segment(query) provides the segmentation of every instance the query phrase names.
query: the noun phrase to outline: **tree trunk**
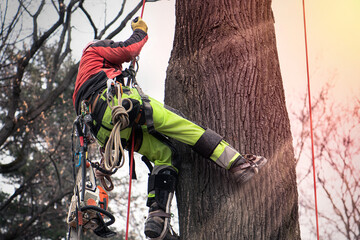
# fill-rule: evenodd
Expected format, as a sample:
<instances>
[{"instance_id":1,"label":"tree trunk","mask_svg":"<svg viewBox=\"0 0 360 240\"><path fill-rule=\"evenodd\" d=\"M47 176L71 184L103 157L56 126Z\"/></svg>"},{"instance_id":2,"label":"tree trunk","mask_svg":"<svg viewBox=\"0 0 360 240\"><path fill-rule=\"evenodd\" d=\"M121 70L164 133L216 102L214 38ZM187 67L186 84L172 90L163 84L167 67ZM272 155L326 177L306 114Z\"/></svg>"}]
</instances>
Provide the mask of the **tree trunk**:
<instances>
[{"instance_id":1,"label":"tree trunk","mask_svg":"<svg viewBox=\"0 0 360 240\"><path fill-rule=\"evenodd\" d=\"M176 29L173 50L168 68L165 89L165 102L181 111L191 120L214 130L223 136L232 145L242 153L252 153L265 156L269 161L259 174L243 185L236 184L226 171L193 152L189 148L181 147L182 164L177 194L181 238L189 240L228 239L300 239L298 219L298 199L296 183L295 164L289 120L287 112L277 52L273 17L270 0L208 0L204 1L189 0L176 2Z\"/></svg>"}]
</instances>

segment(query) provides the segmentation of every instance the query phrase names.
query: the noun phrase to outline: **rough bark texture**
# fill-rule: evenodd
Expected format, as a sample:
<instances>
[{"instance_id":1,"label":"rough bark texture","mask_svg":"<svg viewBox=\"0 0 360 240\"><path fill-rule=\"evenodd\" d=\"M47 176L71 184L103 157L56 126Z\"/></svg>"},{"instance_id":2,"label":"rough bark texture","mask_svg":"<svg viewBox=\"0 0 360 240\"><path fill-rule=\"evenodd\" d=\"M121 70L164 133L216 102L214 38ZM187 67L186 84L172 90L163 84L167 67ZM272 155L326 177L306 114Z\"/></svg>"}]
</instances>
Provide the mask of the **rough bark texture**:
<instances>
[{"instance_id":1,"label":"rough bark texture","mask_svg":"<svg viewBox=\"0 0 360 240\"><path fill-rule=\"evenodd\" d=\"M225 137L227 141L242 153L253 153L267 157L269 162L260 173L249 182L243 185L236 184L228 173L209 161L202 158L186 147L181 147L182 164L177 195L179 212L181 237L188 240L229 239L300 239L298 219L298 198L296 184L295 165L290 128L277 53L273 17L270 0L208 0L204 1L192 0L180 1L176 2L176 29L173 49L167 73L165 96L165 102L181 111L191 120L214 130Z\"/></svg>"}]
</instances>

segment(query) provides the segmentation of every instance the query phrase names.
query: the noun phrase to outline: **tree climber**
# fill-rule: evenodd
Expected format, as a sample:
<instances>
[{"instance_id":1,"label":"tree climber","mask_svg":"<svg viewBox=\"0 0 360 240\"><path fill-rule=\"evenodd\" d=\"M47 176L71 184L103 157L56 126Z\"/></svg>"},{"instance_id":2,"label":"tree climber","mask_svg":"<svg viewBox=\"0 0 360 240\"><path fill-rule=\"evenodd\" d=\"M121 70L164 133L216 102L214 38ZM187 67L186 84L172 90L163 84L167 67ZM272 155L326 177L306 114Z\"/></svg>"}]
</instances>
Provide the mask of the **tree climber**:
<instances>
[{"instance_id":1,"label":"tree climber","mask_svg":"<svg viewBox=\"0 0 360 240\"><path fill-rule=\"evenodd\" d=\"M130 124L125 129L121 130L121 139L125 147L131 136L133 127L137 126L135 133L135 151L145 156L154 163L154 167L149 177L147 206L149 207L149 215L145 223L145 235L150 238L159 238L164 228L164 222L170 215L166 208L172 197L176 187L179 163L177 159L176 150L167 139L172 138L191 146L197 153L213 161L221 167L230 171L238 183L243 183L249 180L260 168L266 164L267 160L262 157L248 154L242 155L227 143L220 135L209 129L205 129L180 116L168 107L149 97L146 105L136 88L123 86L121 98L128 98L132 104L132 109L128 113ZM93 120L90 127L92 133L103 148L106 144L113 126L111 111L106 99L107 89L107 80L112 78L123 83L122 66L123 62L129 62L137 56L148 39L146 23L139 17L132 21L131 26L133 33L129 39L123 42L115 42L111 40L95 40L91 42L84 48L75 85L73 97L73 103L77 114L81 114L81 103L84 101L88 103L90 113ZM122 102L125 109L129 109L131 104L127 100ZM153 125L154 129L149 130L149 125ZM113 100L118 101L115 95Z\"/></svg>"}]
</instances>

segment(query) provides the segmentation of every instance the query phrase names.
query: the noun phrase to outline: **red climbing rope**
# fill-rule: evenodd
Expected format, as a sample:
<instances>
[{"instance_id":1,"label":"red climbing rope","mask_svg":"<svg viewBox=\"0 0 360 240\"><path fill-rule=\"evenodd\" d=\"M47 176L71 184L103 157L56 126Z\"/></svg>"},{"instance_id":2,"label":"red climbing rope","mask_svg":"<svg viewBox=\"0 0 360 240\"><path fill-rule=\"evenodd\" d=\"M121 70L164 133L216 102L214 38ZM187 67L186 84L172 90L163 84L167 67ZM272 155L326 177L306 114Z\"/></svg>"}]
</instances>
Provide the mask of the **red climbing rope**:
<instances>
[{"instance_id":1,"label":"red climbing rope","mask_svg":"<svg viewBox=\"0 0 360 240\"><path fill-rule=\"evenodd\" d=\"M130 161L130 175L129 184L128 203L127 215L126 228L126 233L125 240L128 240L129 224L130 210L131 196L132 178L133 171L134 157L134 139L135 133L133 129L132 138L131 154ZM143 18L143 16L145 5L146 0L143 0L143 2L141 14L141 18ZM135 65L135 60L134 63Z\"/></svg>"},{"instance_id":2,"label":"red climbing rope","mask_svg":"<svg viewBox=\"0 0 360 240\"><path fill-rule=\"evenodd\" d=\"M141 18L143 18L143 16L145 5L146 0L143 0L143 2L141 14Z\"/></svg>"},{"instance_id":3,"label":"red climbing rope","mask_svg":"<svg viewBox=\"0 0 360 240\"><path fill-rule=\"evenodd\" d=\"M312 114L312 109L310 87L309 63L308 59L308 55L307 34L306 26L305 7L305 0L302 1L303 5L303 13L304 27L305 47L306 57L307 77L308 91L309 107L310 127L311 140L312 156L313 173L314 189L315 206L316 222L317 239L319 240L319 233L318 212L317 201L316 172L315 166L314 145L313 131Z\"/></svg>"},{"instance_id":4,"label":"red climbing rope","mask_svg":"<svg viewBox=\"0 0 360 240\"><path fill-rule=\"evenodd\" d=\"M134 157L134 139L135 133L133 129L132 134L132 142L131 149L130 166L130 175L129 184L128 201L127 217L126 228L126 235L125 239L128 240L129 221L130 211L131 196L132 178L133 169Z\"/></svg>"}]
</instances>

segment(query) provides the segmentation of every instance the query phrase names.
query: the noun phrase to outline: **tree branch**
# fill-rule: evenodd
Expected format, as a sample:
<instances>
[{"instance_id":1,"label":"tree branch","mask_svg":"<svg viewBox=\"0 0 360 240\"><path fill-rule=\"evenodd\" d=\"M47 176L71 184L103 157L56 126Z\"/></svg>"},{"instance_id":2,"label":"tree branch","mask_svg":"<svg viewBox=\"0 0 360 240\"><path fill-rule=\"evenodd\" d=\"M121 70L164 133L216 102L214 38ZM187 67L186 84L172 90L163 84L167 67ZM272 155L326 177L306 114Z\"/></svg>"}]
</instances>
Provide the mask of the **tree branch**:
<instances>
[{"instance_id":1,"label":"tree branch","mask_svg":"<svg viewBox=\"0 0 360 240\"><path fill-rule=\"evenodd\" d=\"M28 142L29 142L28 133L26 133L22 143L21 143L22 145L20 150L17 155L15 160L7 164L0 164L0 173L4 174L5 173L9 173L13 172L17 170L25 164L27 160L27 154L25 154L27 150Z\"/></svg>"},{"instance_id":2,"label":"tree branch","mask_svg":"<svg viewBox=\"0 0 360 240\"><path fill-rule=\"evenodd\" d=\"M12 232L8 232L4 237L5 240L16 239L18 236L25 235L26 230L37 220L39 219L42 214L43 214L51 207L57 202L58 202L64 198L65 196L69 195L74 191L70 188L68 188L54 196L52 200L49 203L42 207L32 215L30 219L24 221L22 225L18 227L13 231Z\"/></svg>"},{"instance_id":3,"label":"tree branch","mask_svg":"<svg viewBox=\"0 0 360 240\"><path fill-rule=\"evenodd\" d=\"M27 178L22 184L19 188L17 188L13 194L0 206L0 212L7 208L12 201L19 195L26 190L26 189L30 183L39 172L42 168L47 167L45 166L49 164L49 162L47 162L43 161L35 170L33 170Z\"/></svg>"},{"instance_id":4,"label":"tree branch","mask_svg":"<svg viewBox=\"0 0 360 240\"><path fill-rule=\"evenodd\" d=\"M0 51L1 53L3 49L6 45L6 43L11 33L15 27L18 22L20 18L21 13L21 9L20 6L15 14L15 15L9 25L5 28L4 27L6 14L7 10L5 12L0 34L2 42L0 46ZM7 28L6 34L5 35L3 34L6 29ZM7 9L7 7L5 8Z\"/></svg>"},{"instance_id":5,"label":"tree branch","mask_svg":"<svg viewBox=\"0 0 360 240\"><path fill-rule=\"evenodd\" d=\"M78 1L73 1L69 3L69 4L66 11L66 17L64 25L62 32L60 36L60 40L59 40L57 49L54 55L52 68L50 76L51 79L55 79L56 73L58 72L60 65L71 50L70 48L71 34L71 29L70 25L71 21L72 9L75 4ZM66 34L67 32L68 39L66 47L63 53L61 54L62 49L65 41Z\"/></svg>"},{"instance_id":6,"label":"tree branch","mask_svg":"<svg viewBox=\"0 0 360 240\"><path fill-rule=\"evenodd\" d=\"M121 8L116 17L108 24L102 29L98 37L100 38L98 39L101 39L109 27L111 27L119 18L123 13L126 1L127 0L124 0L122 4Z\"/></svg>"},{"instance_id":7,"label":"tree branch","mask_svg":"<svg viewBox=\"0 0 360 240\"><path fill-rule=\"evenodd\" d=\"M65 11L65 6L63 0L59 0L59 6L60 12L58 21L43 34L37 41L33 42L31 49L27 51L23 57L18 57L16 78L14 80L12 84L12 94L10 98L10 104L7 116L5 117L4 124L0 132L0 146L4 143L9 136L17 129L16 126L20 122L24 122L19 119L15 118L15 114L17 110L20 99L20 95L21 89L20 87L25 70L26 67L34 55L43 44L58 27L63 23Z\"/></svg>"},{"instance_id":8,"label":"tree branch","mask_svg":"<svg viewBox=\"0 0 360 240\"><path fill-rule=\"evenodd\" d=\"M32 16L33 18L33 42L36 42L38 39L38 32L37 34L38 30L37 19L43 8L45 4L45 0L42 0L42 1L38 9L34 15Z\"/></svg>"},{"instance_id":9,"label":"tree branch","mask_svg":"<svg viewBox=\"0 0 360 240\"><path fill-rule=\"evenodd\" d=\"M126 26L127 22L131 20L138 10L141 8L142 4L143 1L140 1L136 7L129 13L121 23L118 28L117 28L106 37L106 39L111 39L121 31Z\"/></svg>"},{"instance_id":10,"label":"tree branch","mask_svg":"<svg viewBox=\"0 0 360 240\"><path fill-rule=\"evenodd\" d=\"M67 73L60 85L52 91L50 92L39 100L37 105L28 110L28 111L24 116L24 120L21 124L17 124L17 128L29 121L33 120L52 105L55 100L71 83L74 80L78 70L79 62L75 64L74 64ZM18 123L20 122L19 120Z\"/></svg>"},{"instance_id":11,"label":"tree branch","mask_svg":"<svg viewBox=\"0 0 360 240\"><path fill-rule=\"evenodd\" d=\"M93 21L90 15L83 6L83 4L84 0L80 0L79 5L80 9L83 11L87 18L94 31L94 39L98 39L97 36L97 32L98 30Z\"/></svg>"}]
</instances>

